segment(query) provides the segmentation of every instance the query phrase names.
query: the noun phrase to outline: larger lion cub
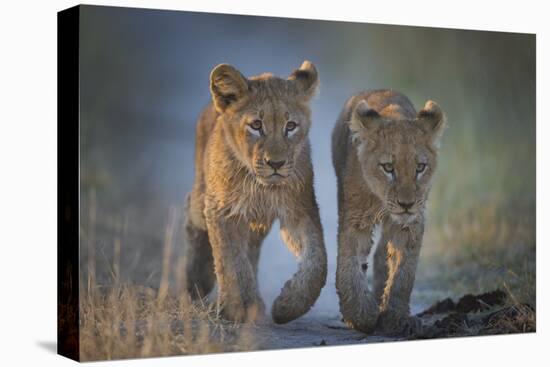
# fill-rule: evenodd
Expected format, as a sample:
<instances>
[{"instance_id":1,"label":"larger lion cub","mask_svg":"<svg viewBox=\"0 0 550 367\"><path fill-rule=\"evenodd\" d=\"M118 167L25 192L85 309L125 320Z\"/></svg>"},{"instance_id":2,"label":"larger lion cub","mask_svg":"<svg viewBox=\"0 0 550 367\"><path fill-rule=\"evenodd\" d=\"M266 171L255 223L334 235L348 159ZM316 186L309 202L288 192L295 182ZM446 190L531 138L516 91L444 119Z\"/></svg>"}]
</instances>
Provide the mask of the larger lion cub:
<instances>
[{"instance_id":1,"label":"larger lion cub","mask_svg":"<svg viewBox=\"0 0 550 367\"><path fill-rule=\"evenodd\" d=\"M186 257L186 277L188 290L191 295L201 297L209 293L217 280L218 286L218 306L224 318L239 321L254 319L262 315L264 307L258 291L257 270L261 244L276 219L280 221L282 240L298 259L298 271L284 285L272 308L272 318L278 323L288 322L306 313L316 301L325 282L327 269L326 254L318 208L313 188L313 175L308 134L311 124L309 102L318 85L318 74L312 63L306 61L286 79L267 74L247 79L232 66L225 64L219 65L212 70L210 80L212 103L206 107L198 121L196 136L196 171L193 189L189 196L185 228L187 248Z\"/></svg>"},{"instance_id":2,"label":"larger lion cub","mask_svg":"<svg viewBox=\"0 0 550 367\"><path fill-rule=\"evenodd\" d=\"M445 125L444 113L435 102L428 101L418 115L409 99L400 93L390 90L374 90L359 94L348 100L334 128L332 140L333 161L338 181L338 205L339 209L338 250L336 285L340 302L340 309L346 322L352 327L369 333L376 327L389 333L412 333L421 325L415 318L409 315L409 304L424 228L424 211L433 173L436 169L438 144ZM367 285L367 257L374 244L378 246L374 256L374 282L372 291Z\"/></svg>"}]
</instances>

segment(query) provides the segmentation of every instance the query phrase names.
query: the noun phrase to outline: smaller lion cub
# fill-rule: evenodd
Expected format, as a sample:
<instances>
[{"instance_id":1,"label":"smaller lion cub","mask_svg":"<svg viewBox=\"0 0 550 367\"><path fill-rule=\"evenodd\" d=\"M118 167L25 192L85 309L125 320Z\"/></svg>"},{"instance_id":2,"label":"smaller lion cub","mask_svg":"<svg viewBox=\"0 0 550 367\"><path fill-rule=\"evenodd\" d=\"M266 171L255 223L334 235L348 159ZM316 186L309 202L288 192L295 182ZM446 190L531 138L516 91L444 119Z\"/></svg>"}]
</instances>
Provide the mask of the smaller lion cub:
<instances>
[{"instance_id":1,"label":"smaller lion cub","mask_svg":"<svg viewBox=\"0 0 550 367\"><path fill-rule=\"evenodd\" d=\"M286 79L268 74L247 78L231 65L221 64L213 69L210 76L211 103L204 109L197 123L195 159L195 179L192 191L188 196L185 227L186 257L185 271L187 290L192 297L205 297L218 281L218 310L225 319L237 321L254 321L262 316L265 308L258 291L257 272L261 244L275 220L279 220L282 240L298 260L298 270L284 285L271 310L275 323L286 323L306 313L317 299L326 282L327 262L323 233L313 186L313 174L308 133L311 123L310 100L317 90L318 72L311 62L306 61Z\"/></svg>"},{"instance_id":2,"label":"smaller lion cub","mask_svg":"<svg viewBox=\"0 0 550 367\"><path fill-rule=\"evenodd\" d=\"M407 97L393 90L371 90L356 95L348 100L333 130L332 143L333 164L337 175L339 222L336 284L341 312L344 319L351 327L368 333L376 329L389 334L411 334L419 331L421 324L418 319L410 315L409 302L414 280L424 229L424 212L433 174L436 169L439 142L446 124L444 113L434 101L428 101L420 112L416 113L415 108ZM367 258L373 246L378 246L374 255L374 279L372 292L367 285Z\"/></svg>"}]
</instances>

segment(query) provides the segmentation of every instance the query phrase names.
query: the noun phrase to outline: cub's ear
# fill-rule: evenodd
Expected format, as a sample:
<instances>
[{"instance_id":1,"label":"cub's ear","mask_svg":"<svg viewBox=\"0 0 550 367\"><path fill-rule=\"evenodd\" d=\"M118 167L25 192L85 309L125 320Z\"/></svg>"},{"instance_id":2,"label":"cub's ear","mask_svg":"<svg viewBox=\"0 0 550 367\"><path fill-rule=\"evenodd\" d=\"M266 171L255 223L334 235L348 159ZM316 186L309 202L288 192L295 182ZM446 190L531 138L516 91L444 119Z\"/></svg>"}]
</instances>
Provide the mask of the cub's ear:
<instances>
[{"instance_id":1,"label":"cub's ear","mask_svg":"<svg viewBox=\"0 0 550 367\"><path fill-rule=\"evenodd\" d=\"M294 81L298 91L299 96L303 97L307 101L311 99L316 93L319 82L317 69L315 67L311 62L306 60L302 64L299 69L294 70L288 78L289 81Z\"/></svg>"},{"instance_id":2,"label":"cub's ear","mask_svg":"<svg viewBox=\"0 0 550 367\"><path fill-rule=\"evenodd\" d=\"M228 64L220 64L213 69L210 75L210 89L215 107L218 112L223 112L233 103L248 95L248 84L246 78L234 67Z\"/></svg>"},{"instance_id":3,"label":"cub's ear","mask_svg":"<svg viewBox=\"0 0 550 367\"><path fill-rule=\"evenodd\" d=\"M439 105L435 101L428 100L425 104L424 108L418 112L417 117L415 121L418 126L427 134L431 137L432 143L438 148L440 144L440 139L443 133L446 126L446 119L445 115Z\"/></svg>"},{"instance_id":4,"label":"cub's ear","mask_svg":"<svg viewBox=\"0 0 550 367\"><path fill-rule=\"evenodd\" d=\"M353 134L368 134L369 131L373 131L383 123L382 118L377 111L371 108L365 100L361 100L355 107L352 113L351 118L349 124L350 129Z\"/></svg>"}]
</instances>

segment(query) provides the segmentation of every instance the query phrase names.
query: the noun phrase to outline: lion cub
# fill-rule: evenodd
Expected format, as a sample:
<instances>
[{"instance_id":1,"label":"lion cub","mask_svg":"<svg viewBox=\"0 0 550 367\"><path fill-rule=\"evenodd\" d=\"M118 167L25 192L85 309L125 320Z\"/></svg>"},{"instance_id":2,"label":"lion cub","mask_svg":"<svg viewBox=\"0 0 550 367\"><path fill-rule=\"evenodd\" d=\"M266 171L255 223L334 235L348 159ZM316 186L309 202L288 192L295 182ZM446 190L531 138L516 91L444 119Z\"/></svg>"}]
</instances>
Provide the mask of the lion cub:
<instances>
[{"instance_id":1,"label":"lion cub","mask_svg":"<svg viewBox=\"0 0 550 367\"><path fill-rule=\"evenodd\" d=\"M226 64L219 65L212 70L210 77L211 102L203 111L198 121L196 133L195 172L194 186L188 197L185 228L186 238L186 281L188 292L195 297L202 297L210 293L217 279L218 289L218 308L224 318L237 321L254 320L263 315L264 307L258 291L257 270L261 244L275 220L279 220L282 240L299 261L298 270L284 285L272 308L272 319L278 323L286 323L306 313L316 301L326 280L327 266L326 254L319 214L313 187L313 174L308 133L311 123L309 101L317 90L318 74L313 64L306 60L287 80L267 74L246 79L236 68Z\"/></svg>"},{"instance_id":2,"label":"lion cub","mask_svg":"<svg viewBox=\"0 0 550 367\"><path fill-rule=\"evenodd\" d=\"M337 175L339 220L338 231L338 250L336 283L341 312L346 322L352 327L370 333L376 328L387 333L414 333L421 326L419 321L409 314L409 304L424 228L424 211L433 173L436 168L439 141L445 126L445 117L439 106L434 101L428 101L418 115L409 99L400 93L390 90L371 90L354 96L348 100L334 128L332 139L333 164ZM372 292L367 285L367 258L373 245L378 245L374 257L374 281Z\"/></svg>"}]
</instances>

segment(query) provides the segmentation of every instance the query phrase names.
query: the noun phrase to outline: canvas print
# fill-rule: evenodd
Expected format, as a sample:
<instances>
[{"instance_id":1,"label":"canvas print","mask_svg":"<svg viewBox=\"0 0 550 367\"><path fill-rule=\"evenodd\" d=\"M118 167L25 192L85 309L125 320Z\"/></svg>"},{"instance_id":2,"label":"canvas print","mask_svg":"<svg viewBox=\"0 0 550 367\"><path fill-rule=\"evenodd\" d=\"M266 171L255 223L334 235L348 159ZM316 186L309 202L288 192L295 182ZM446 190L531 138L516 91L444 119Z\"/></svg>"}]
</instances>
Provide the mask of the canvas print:
<instances>
[{"instance_id":1,"label":"canvas print","mask_svg":"<svg viewBox=\"0 0 550 367\"><path fill-rule=\"evenodd\" d=\"M536 256L535 218L536 200L535 35L497 32L96 6L80 6L58 13L59 139L58 351L62 354L81 361L360 344L394 341L536 332L535 260Z\"/></svg>"}]
</instances>

